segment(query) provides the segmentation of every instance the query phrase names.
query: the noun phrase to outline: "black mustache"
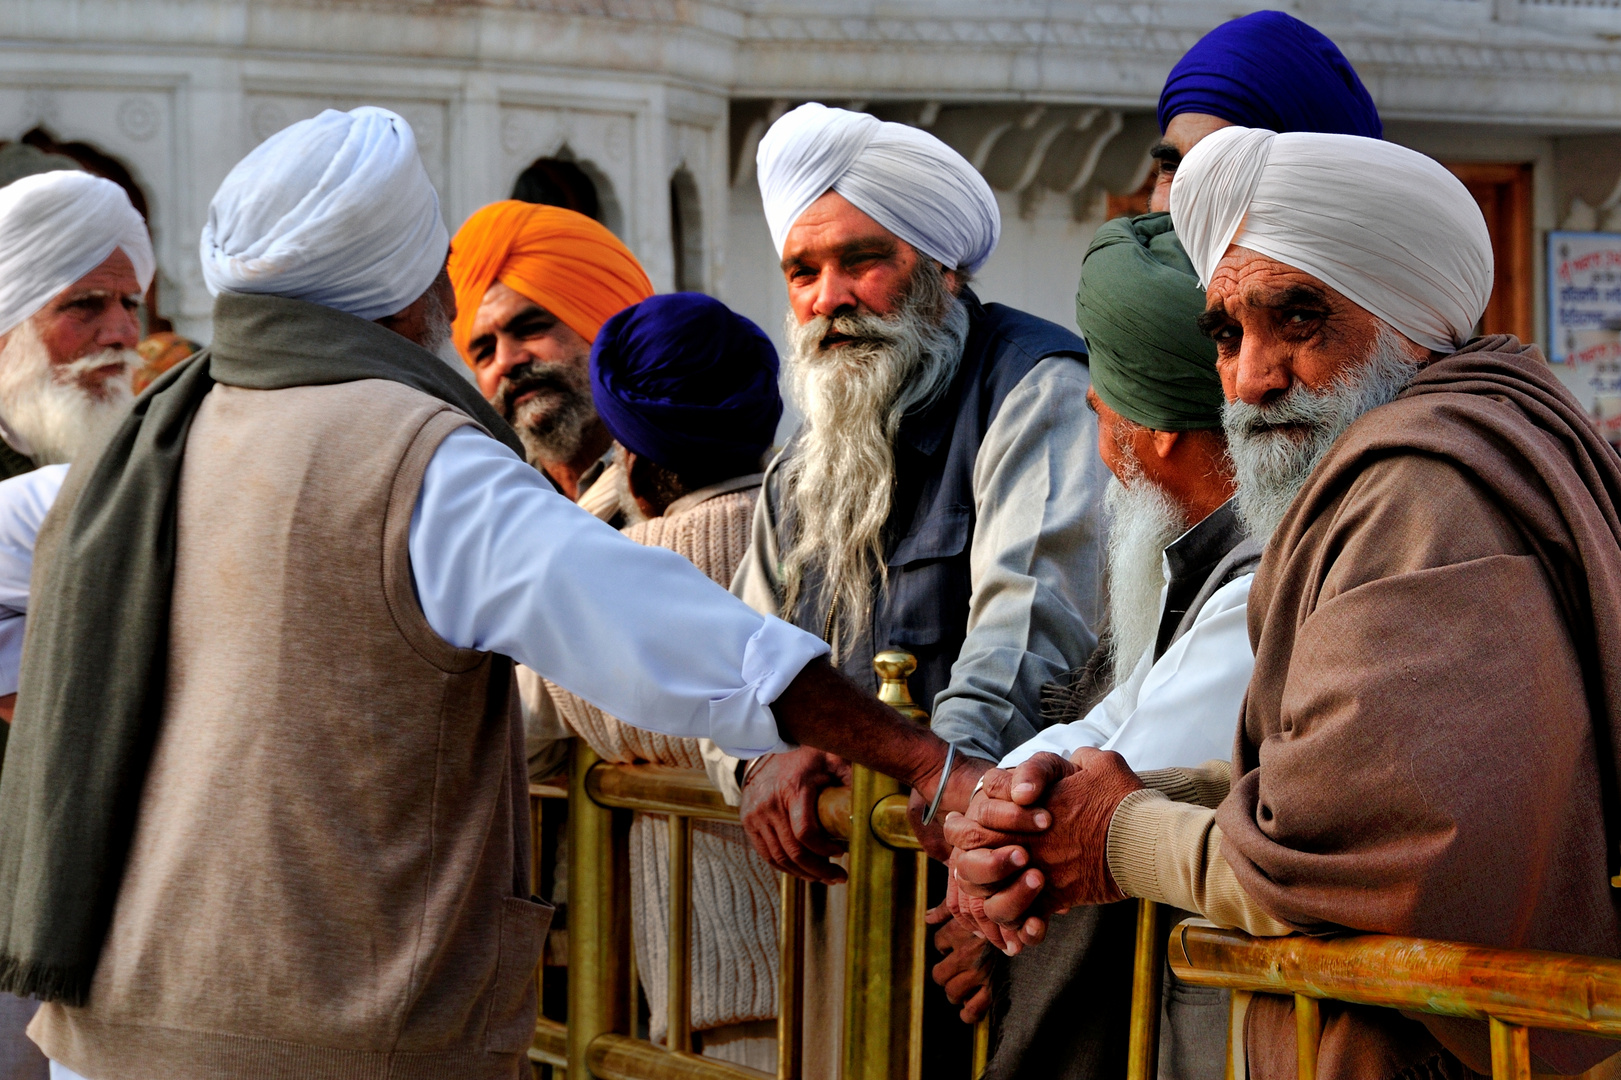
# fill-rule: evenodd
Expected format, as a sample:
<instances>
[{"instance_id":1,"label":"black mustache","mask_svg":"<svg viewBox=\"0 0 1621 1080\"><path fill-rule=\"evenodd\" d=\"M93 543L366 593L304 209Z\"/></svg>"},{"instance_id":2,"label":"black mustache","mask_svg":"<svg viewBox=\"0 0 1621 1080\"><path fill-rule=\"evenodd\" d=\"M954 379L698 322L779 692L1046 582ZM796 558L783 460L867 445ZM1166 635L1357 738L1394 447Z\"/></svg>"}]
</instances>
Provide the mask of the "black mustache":
<instances>
[{"instance_id":1,"label":"black mustache","mask_svg":"<svg viewBox=\"0 0 1621 1080\"><path fill-rule=\"evenodd\" d=\"M551 390L564 394L572 394L576 389L569 380L560 373L549 369L523 365L504 376L498 385L495 404L503 411L509 411L513 401L526 394L539 390Z\"/></svg>"}]
</instances>

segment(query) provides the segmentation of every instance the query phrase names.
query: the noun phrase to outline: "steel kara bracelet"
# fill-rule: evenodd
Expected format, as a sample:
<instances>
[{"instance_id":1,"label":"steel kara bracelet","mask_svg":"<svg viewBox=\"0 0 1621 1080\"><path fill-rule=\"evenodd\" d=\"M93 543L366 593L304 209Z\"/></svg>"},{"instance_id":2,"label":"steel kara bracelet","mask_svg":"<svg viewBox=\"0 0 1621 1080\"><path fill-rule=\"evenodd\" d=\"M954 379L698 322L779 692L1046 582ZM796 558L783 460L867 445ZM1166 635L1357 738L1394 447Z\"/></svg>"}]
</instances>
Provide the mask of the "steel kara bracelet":
<instances>
[{"instance_id":1,"label":"steel kara bracelet","mask_svg":"<svg viewBox=\"0 0 1621 1080\"><path fill-rule=\"evenodd\" d=\"M924 827L930 826L938 810L946 789L957 748L954 744L948 744L948 749L936 792L923 817L922 822Z\"/></svg>"}]
</instances>

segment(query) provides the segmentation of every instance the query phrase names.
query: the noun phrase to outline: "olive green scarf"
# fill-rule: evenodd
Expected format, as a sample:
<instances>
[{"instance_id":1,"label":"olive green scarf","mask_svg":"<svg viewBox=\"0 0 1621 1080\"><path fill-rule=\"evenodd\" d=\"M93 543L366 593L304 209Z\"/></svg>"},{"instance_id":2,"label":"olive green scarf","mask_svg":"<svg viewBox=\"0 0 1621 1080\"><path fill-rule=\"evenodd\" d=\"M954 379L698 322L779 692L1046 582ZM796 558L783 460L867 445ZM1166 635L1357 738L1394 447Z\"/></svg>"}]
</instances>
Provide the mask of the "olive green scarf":
<instances>
[{"instance_id":1,"label":"olive green scarf","mask_svg":"<svg viewBox=\"0 0 1621 1080\"><path fill-rule=\"evenodd\" d=\"M1175 235L1169 213L1155 213L1107 222L1098 230L1084 257L1076 304L1076 321L1088 346L1092 386L1106 405L1129 420L1154 430L1167 432L1219 428L1224 397L1215 366L1216 346L1196 327L1206 299L1191 264Z\"/></svg>"},{"instance_id":2,"label":"olive green scarf","mask_svg":"<svg viewBox=\"0 0 1621 1080\"><path fill-rule=\"evenodd\" d=\"M95 458L73 468L38 540L17 712L0 777L0 990L81 1005L86 1000L120 885L164 697L171 593L175 568L177 488L190 423L214 383L265 390L378 378L403 383L463 410L522 456L517 438L471 384L436 356L381 326L306 301L227 294L215 301L213 345L157 380Z\"/></svg>"}]
</instances>

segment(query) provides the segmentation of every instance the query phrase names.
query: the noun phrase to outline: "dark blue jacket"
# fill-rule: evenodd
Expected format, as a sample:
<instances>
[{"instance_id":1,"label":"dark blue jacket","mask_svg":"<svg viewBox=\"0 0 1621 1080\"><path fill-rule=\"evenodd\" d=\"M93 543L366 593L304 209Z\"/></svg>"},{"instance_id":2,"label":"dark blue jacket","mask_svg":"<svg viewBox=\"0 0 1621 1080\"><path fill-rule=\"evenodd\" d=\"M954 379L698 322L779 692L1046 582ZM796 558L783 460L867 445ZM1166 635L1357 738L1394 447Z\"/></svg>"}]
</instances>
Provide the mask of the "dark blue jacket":
<instances>
[{"instance_id":1,"label":"dark blue jacket","mask_svg":"<svg viewBox=\"0 0 1621 1080\"><path fill-rule=\"evenodd\" d=\"M950 681L950 671L964 643L971 595L970 552L975 521L972 476L980 444L1008 394L1043 358L1068 354L1084 365L1087 347L1077 335L1051 322L1000 304L982 304L967 290L963 297L971 318L960 369L949 391L924 410L905 417L896 440L896 489L884 540L890 587L874 604L870 625L860 639L842 650L841 670L860 685L875 691L877 683L871 664L874 653L893 646L915 654L919 668L910 680L913 698L927 709ZM820 637L825 630L828 606L819 574L807 572L791 622ZM782 513L778 477L798 446L797 436L785 448L766 493L776 514L779 550L787 551L792 540L793 516Z\"/></svg>"}]
</instances>

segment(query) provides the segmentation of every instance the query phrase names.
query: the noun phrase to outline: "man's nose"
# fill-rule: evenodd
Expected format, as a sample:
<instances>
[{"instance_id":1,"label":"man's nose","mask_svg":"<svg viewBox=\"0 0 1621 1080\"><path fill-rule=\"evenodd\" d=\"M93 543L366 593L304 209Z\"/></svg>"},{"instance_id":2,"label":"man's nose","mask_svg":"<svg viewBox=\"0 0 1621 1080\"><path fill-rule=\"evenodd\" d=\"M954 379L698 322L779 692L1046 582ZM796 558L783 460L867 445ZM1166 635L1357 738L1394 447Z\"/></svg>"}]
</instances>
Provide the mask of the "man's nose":
<instances>
[{"instance_id":1,"label":"man's nose","mask_svg":"<svg viewBox=\"0 0 1621 1080\"><path fill-rule=\"evenodd\" d=\"M97 322L95 344L99 349L113 348L134 349L142 338L136 312L120 304L109 304L103 316Z\"/></svg>"},{"instance_id":2,"label":"man's nose","mask_svg":"<svg viewBox=\"0 0 1621 1080\"><path fill-rule=\"evenodd\" d=\"M1288 357L1273 345L1247 335L1242 341L1235 367L1235 386L1237 399L1252 405L1264 405L1288 389L1294 381L1288 365Z\"/></svg>"},{"instance_id":3,"label":"man's nose","mask_svg":"<svg viewBox=\"0 0 1621 1080\"><path fill-rule=\"evenodd\" d=\"M859 302L853 287L853 281L846 275L833 270L822 273L816 284L811 306L811 314L815 317L833 318L856 311Z\"/></svg>"},{"instance_id":4,"label":"man's nose","mask_svg":"<svg viewBox=\"0 0 1621 1080\"><path fill-rule=\"evenodd\" d=\"M497 378L505 378L514 370L524 366L534 359L522 341L502 334L497 337L494 362Z\"/></svg>"}]
</instances>

